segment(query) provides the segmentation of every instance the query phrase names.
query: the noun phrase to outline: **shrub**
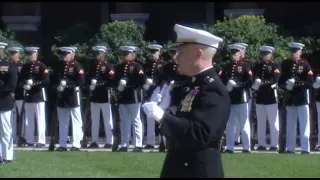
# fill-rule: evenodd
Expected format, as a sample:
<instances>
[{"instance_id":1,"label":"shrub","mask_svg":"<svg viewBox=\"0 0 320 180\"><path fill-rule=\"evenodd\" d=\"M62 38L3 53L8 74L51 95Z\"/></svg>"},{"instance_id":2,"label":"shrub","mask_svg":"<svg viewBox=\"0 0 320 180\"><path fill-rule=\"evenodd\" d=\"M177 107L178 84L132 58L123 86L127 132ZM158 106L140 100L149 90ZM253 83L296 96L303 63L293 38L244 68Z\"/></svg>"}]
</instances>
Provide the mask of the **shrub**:
<instances>
[{"instance_id":1,"label":"shrub","mask_svg":"<svg viewBox=\"0 0 320 180\"><path fill-rule=\"evenodd\" d=\"M121 61L119 47L125 45L132 45L138 47L139 49L137 53L138 58L137 59L143 62L145 61L147 45L147 42L143 38L144 30L142 27L138 27L133 21L114 21L114 22L107 24L102 25L98 33L94 37L91 41L90 45L106 45L109 49L107 56L108 60L116 64Z\"/></svg>"},{"instance_id":2,"label":"shrub","mask_svg":"<svg viewBox=\"0 0 320 180\"><path fill-rule=\"evenodd\" d=\"M8 47L15 46L19 47L23 47L15 38L15 36L13 32L9 31L0 31L0 42L3 42L8 44ZM22 57L21 60L23 63L26 59L26 56L22 53ZM7 50L7 58L9 57L9 53Z\"/></svg>"},{"instance_id":3,"label":"shrub","mask_svg":"<svg viewBox=\"0 0 320 180\"><path fill-rule=\"evenodd\" d=\"M280 35L279 29L277 25L271 23L267 23L263 16L249 16L245 15L234 19L228 19L226 18L222 21L218 21L214 26L208 26L204 25L205 29L214 34L223 38L225 40L221 43L221 47L217 54L216 58L219 60L224 60L228 57L225 57L228 53L227 45L233 43L239 42L243 42L249 44L249 46L246 52L247 57L252 60L256 60L259 59L259 52L258 48L263 45L270 45L275 47L276 49L274 56L276 60L281 61L287 57L289 52L286 44L294 39L291 37L284 37Z\"/></svg>"}]
</instances>

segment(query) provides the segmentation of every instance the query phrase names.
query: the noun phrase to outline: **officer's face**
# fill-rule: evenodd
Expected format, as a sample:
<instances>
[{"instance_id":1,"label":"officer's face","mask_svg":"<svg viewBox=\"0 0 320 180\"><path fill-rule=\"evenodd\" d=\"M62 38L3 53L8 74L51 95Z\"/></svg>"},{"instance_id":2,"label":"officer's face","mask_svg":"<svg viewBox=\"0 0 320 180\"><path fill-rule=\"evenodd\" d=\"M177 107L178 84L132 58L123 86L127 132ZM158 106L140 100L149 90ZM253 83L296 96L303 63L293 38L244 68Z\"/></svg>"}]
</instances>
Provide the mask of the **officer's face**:
<instances>
[{"instance_id":1,"label":"officer's face","mask_svg":"<svg viewBox=\"0 0 320 180\"><path fill-rule=\"evenodd\" d=\"M63 52L59 55L61 55L61 60L65 61L66 62L70 61L72 57L72 54L67 52Z\"/></svg>"},{"instance_id":2,"label":"officer's face","mask_svg":"<svg viewBox=\"0 0 320 180\"><path fill-rule=\"evenodd\" d=\"M292 61L293 60L299 60L302 54L302 50L301 49L293 48L291 50L290 48L291 54Z\"/></svg>"},{"instance_id":3,"label":"officer's face","mask_svg":"<svg viewBox=\"0 0 320 180\"><path fill-rule=\"evenodd\" d=\"M104 59L104 53L102 52L95 52L95 57L97 61L99 61Z\"/></svg>"},{"instance_id":4,"label":"officer's face","mask_svg":"<svg viewBox=\"0 0 320 180\"><path fill-rule=\"evenodd\" d=\"M151 49L149 51L149 58L152 60L158 60L160 56L160 51L159 50Z\"/></svg>"},{"instance_id":5,"label":"officer's face","mask_svg":"<svg viewBox=\"0 0 320 180\"><path fill-rule=\"evenodd\" d=\"M241 51L237 50L230 50L231 55L231 59L234 61L239 61L241 58Z\"/></svg>"},{"instance_id":6,"label":"officer's face","mask_svg":"<svg viewBox=\"0 0 320 180\"><path fill-rule=\"evenodd\" d=\"M176 58L177 66L178 64L179 73L183 75L192 76L193 71L198 59L199 59L198 48L193 44L183 44L185 45L180 45L178 48L178 53Z\"/></svg>"},{"instance_id":7,"label":"officer's face","mask_svg":"<svg viewBox=\"0 0 320 180\"><path fill-rule=\"evenodd\" d=\"M38 53L36 52L28 52L28 59L31 61L36 61L38 57Z\"/></svg>"},{"instance_id":8,"label":"officer's face","mask_svg":"<svg viewBox=\"0 0 320 180\"><path fill-rule=\"evenodd\" d=\"M176 50L170 50L169 52L169 56L174 60L176 60L177 54L178 54Z\"/></svg>"},{"instance_id":9,"label":"officer's face","mask_svg":"<svg viewBox=\"0 0 320 180\"><path fill-rule=\"evenodd\" d=\"M74 53L76 52L72 52L70 56L72 61L73 60L74 60L76 54Z\"/></svg>"},{"instance_id":10,"label":"officer's face","mask_svg":"<svg viewBox=\"0 0 320 180\"><path fill-rule=\"evenodd\" d=\"M241 58L245 58L245 51L247 50L242 50L241 52L240 50Z\"/></svg>"},{"instance_id":11,"label":"officer's face","mask_svg":"<svg viewBox=\"0 0 320 180\"><path fill-rule=\"evenodd\" d=\"M272 53L271 52L263 51L262 50L261 55L263 61L267 61L271 60L272 56Z\"/></svg>"},{"instance_id":12,"label":"officer's face","mask_svg":"<svg viewBox=\"0 0 320 180\"><path fill-rule=\"evenodd\" d=\"M4 58L5 56L5 49L4 48L0 48L0 58Z\"/></svg>"},{"instance_id":13,"label":"officer's face","mask_svg":"<svg viewBox=\"0 0 320 180\"><path fill-rule=\"evenodd\" d=\"M125 62L126 61L133 61L135 58L135 54L136 53L127 51L123 51L122 50L121 55Z\"/></svg>"},{"instance_id":14,"label":"officer's face","mask_svg":"<svg viewBox=\"0 0 320 180\"><path fill-rule=\"evenodd\" d=\"M15 62L19 61L20 59L20 52L11 52L11 59Z\"/></svg>"}]
</instances>

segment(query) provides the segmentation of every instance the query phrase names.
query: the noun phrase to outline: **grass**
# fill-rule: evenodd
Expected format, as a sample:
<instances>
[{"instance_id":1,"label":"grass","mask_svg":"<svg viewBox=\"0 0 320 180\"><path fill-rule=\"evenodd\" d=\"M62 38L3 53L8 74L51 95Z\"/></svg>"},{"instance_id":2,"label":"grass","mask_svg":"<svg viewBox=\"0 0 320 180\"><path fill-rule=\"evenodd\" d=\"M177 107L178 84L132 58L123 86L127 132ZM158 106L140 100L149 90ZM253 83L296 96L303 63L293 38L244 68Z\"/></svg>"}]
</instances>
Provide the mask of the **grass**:
<instances>
[{"instance_id":1,"label":"grass","mask_svg":"<svg viewBox=\"0 0 320 180\"><path fill-rule=\"evenodd\" d=\"M73 178L79 177L92 178L111 177L136 178L159 177L160 172L165 155L162 153L134 153L90 152L46 152L18 151L16 155L17 159L14 163L8 164L0 165L0 177L5 178L49 178L58 177ZM278 177L297 178L320 177L320 155L294 155L286 154L282 155L272 154L224 154L223 157L225 176L230 177L247 178L254 177L261 178L265 177L274 178Z\"/></svg>"}]
</instances>

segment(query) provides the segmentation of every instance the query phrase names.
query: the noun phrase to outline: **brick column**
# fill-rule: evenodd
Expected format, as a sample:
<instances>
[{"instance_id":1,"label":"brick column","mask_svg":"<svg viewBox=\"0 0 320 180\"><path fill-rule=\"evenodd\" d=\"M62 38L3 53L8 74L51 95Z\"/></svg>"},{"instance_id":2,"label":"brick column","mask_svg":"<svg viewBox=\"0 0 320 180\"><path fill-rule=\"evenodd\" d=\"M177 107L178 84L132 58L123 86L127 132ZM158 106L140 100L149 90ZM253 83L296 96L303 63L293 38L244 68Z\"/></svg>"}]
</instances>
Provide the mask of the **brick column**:
<instances>
[{"instance_id":1,"label":"brick column","mask_svg":"<svg viewBox=\"0 0 320 180\"><path fill-rule=\"evenodd\" d=\"M144 14L143 2L117 2L116 5L116 12L118 12L114 14L110 14L111 18L111 20L115 21L116 20L123 21L128 20L132 20L139 26L145 26L145 22L149 19L150 15L151 14L145 13Z\"/></svg>"},{"instance_id":2,"label":"brick column","mask_svg":"<svg viewBox=\"0 0 320 180\"><path fill-rule=\"evenodd\" d=\"M41 21L41 6L40 2L30 2L22 3L24 2L19 3L11 2L4 2L3 5L3 12L2 20L7 29L16 33L17 39L23 43L31 43L33 44L39 40L39 35L38 26L40 25Z\"/></svg>"},{"instance_id":3,"label":"brick column","mask_svg":"<svg viewBox=\"0 0 320 180\"><path fill-rule=\"evenodd\" d=\"M257 2L230 2L229 5L229 9L225 9L224 12L225 16L229 18L236 18L243 15L263 15L264 11L264 9L259 9Z\"/></svg>"}]
</instances>

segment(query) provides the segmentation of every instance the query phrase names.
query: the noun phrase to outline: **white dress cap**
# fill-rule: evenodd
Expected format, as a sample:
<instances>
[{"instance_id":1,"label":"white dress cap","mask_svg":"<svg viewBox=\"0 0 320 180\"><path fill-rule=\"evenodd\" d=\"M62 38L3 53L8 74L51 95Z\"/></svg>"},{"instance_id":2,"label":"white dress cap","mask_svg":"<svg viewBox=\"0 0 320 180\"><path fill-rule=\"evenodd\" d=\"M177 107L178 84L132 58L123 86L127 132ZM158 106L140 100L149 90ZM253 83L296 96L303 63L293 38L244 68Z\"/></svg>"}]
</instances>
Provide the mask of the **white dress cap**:
<instances>
[{"instance_id":1,"label":"white dress cap","mask_svg":"<svg viewBox=\"0 0 320 180\"><path fill-rule=\"evenodd\" d=\"M231 50L237 50L241 51L245 49L246 47L242 45L235 43L237 44L232 44L228 45L228 48Z\"/></svg>"},{"instance_id":2,"label":"white dress cap","mask_svg":"<svg viewBox=\"0 0 320 180\"><path fill-rule=\"evenodd\" d=\"M62 52L65 52L72 53L76 51L71 47L61 47L58 49Z\"/></svg>"},{"instance_id":3,"label":"white dress cap","mask_svg":"<svg viewBox=\"0 0 320 180\"><path fill-rule=\"evenodd\" d=\"M206 31L198 29L196 29L184 26L177 24L175 24L174 29L177 34L177 43L196 43L206 45L211 47L218 48L219 47L219 43L223 41L223 39L212 34Z\"/></svg>"},{"instance_id":4,"label":"white dress cap","mask_svg":"<svg viewBox=\"0 0 320 180\"><path fill-rule=\"evenodd\" d=\"M259 51L265 52L269 52L272 53L275 49L275 48L271 46L267 46L266 45L259 47Z\"/></svg>"},{"instance_id":5,"label":"white dress cap","mask_svg":"<svg viewBox=\"0 0 320 180\"><path fill-rule=\"evenodd\" d=\"M244 46L245 47L244 51L248 46L248 44L239 42L240 43L235 43L233 44L238 44Z\"/></svg>"},{"instance_id":6,"label":"white dress cap","mask_svg":"<svg viewBox=\"0 0 320 180\"><path fill-rule=\"evenodd\" d=\"M5 49L8 44L3 42L0 42L0 48L4 49L4 47Z\"/></svg>"},{"instance_id":7,"label":"white dress cap","mask_svg":"<svg viewBox=\"0 0 320 180\"><path fill-rule=\"evenodd\" d=\"M138 50L138 48L134 46L120 46L120 50L123 51L134 52Z\"/></svg>"},{"instance_id":8,"label":"white dress cap","mask_svg":"<svg viewBox=\"0 0 320 180\"><path fill-rule=\"evenodd\" d=\"M8 50L10 52L21 52L22 50L22 48L20 47L9 47Z\"/></svg>"},{"instance_id":9,"label":"white dress cap","mask_svg":"<svg viewBox=\"0 0 320 180\"><path fill-rule=\"evenodd\" d=\"M74 49L73 53L74 52L78 49L78 48L74 46L71 46L72 49Z\"/></svg>"},{"instance_id":10,"label":"white dress cap","mask_svg":"<svg viewBox=\"0 0 320 180\"><path fill-rule=\"evenodd\" d=\"M25 47L25 51L30 52L36 52L41 48L37 47Z\"/></svg>"},{"instance_id":11,"label":"white dress cap","mask_svg":"<svg viewBox=\"0 0 320 180\"><path fill-rule=\"evenodd\" d=\"M295 42L292 42L288 43L289 48L292 48L303 49L304 46L305 48L305 45L301 43Z\"/></svg>"},{"instance_id":12,"label":"white dress cap","mask_svg":"<svg viewBox=\"0 0 320 180\"><path fill-rule=\"evenodd\" d=\"M163 48L161 45L157 44L150 44L149 46L148 44L148 49L157 50L159 51L160 50Z\"/></svg>"},{"instance_id":13,"label":"white dress cap","mask_svg":"<svg viewBox=\"0 0 320 180\"><path fill-rule=\"evenodd\" d=\"M92 49L94 51L106 52L107 50L108 49L104 46L97 45L99 46L93 46Z\"/></svg>"}]
</instances>

